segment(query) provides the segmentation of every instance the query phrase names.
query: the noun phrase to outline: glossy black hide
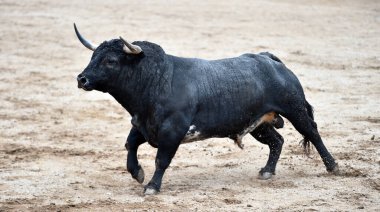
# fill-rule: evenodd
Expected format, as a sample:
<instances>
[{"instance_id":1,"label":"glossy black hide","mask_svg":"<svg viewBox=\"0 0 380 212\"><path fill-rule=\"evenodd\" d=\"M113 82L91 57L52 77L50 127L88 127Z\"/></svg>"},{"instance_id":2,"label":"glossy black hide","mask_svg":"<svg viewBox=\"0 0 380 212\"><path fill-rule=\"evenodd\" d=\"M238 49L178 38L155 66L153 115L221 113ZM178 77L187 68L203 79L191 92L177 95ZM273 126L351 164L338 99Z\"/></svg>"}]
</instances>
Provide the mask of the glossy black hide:
<instances>
[{"instance_id":1,"label":"glossy black hide","mask_svg":"<svg viewBox=\"0 0 380 212\"><path fill-rule=\"evenodd\" d=\"M156 164L156 169L153 177L145 187L145 194L154 194L160 191L163 175L175 154L180 144L215 137L228 137L234 140L241 147L241 139L245 134L250 133L259 141L269 146L270 152L267 164L260 172L260 178L269 179L275 172L275 168L282 149L283 139L276 131L274 127L283 127L283 121L280 115L288 119L304 137L306 142L311 141L318 151L328 171L337 171L337 165L320 138L313 116L312 108L306 100L300 83L295 75L276 57L270 53L244 54L238 57L216 60L206 60L194 58L182 58L166 54L160 46L149 42L133 42L144 51L139 54L127 54L123 49L123 42L117 38L103 43L95 50L88 66L78 77L78 87L88 90L97 90L111 94L131 115L133 127L130 132L126 145L128 152L127 169L140 184L144 181L144 172L137 159L137 148L147 140L153 147L157 147ZM269 113L275 114L275 121L269 122L260 122L264 116Z\"/></svg>"}]
</instances>

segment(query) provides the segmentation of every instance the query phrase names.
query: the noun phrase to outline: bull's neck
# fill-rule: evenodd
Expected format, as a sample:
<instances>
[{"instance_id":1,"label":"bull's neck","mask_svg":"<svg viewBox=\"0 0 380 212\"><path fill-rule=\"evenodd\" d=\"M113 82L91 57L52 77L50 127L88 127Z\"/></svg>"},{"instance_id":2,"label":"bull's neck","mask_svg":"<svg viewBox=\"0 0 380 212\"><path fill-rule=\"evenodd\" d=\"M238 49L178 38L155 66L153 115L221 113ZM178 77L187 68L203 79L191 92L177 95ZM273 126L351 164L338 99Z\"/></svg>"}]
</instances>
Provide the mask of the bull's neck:
<instances>
[{"instance_id":1,"label":"bull's neck","mask_svg":"<svg viewBox=\"0 0 380 212\"><path fill-rule=\"evenodd\" d=\"M149 107L149 101L147 98L148 95L144 92L139 95L135 95L141 92L134 92L130 89L121 89L119 90L114 90L111 92L109 92L115 99L118 102L129 112L131 116L133 116L137 114L141 114L144 111Z\"/></svg>"},{"instance_id":2,"label":"bull's neck","mask_svg":"<svg viewBox=\"0 0 380 212\"><path fill-rule=\"evenodd\" d=\"M156 104L159 99L165 98L171 91L171 84L172 70L169 61L167 61L161 65L155 67L155 70L149 69L145 69L148 67L139 67L135 70L131 76L126 75L122 75L116 82L116 87L109 92L132 116L137 115L141 117L145 114L147 114L152 111L152 107Z\"/></svg>"}]
</instances>

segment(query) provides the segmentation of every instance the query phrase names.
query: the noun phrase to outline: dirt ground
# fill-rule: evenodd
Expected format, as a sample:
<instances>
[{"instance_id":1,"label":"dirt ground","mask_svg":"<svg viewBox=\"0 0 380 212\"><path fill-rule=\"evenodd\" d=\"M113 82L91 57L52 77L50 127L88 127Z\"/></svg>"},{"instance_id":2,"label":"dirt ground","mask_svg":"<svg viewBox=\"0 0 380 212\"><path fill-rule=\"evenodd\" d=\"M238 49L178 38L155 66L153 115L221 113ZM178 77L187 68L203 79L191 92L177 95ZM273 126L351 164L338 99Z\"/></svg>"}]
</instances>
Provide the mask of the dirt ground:
<instances>
[{"instance_id":1,"label":"dirt ground","mask_svg":"<svg viewBox=\"0 0 380 212\"><path fill-rule=\"evenodd\" d=\"M163 1L88 1L0 0L0 211L18 210L93 211L127 210L224 211L258 210L325 211L380 211L380 1L302 1L298 0L272 1ZM241 150L229 139L211 139L181 146L165 176L160 194L155 196L142 196L143 187L131 178L125 167L126 153L124 143L131 127L129 114L108 94L97 92L85 92L77 88L76 77L88 63L92 53L81 45L74 34L72 23L76 22L83 36L97 43L122 35L129 40L147 40L160 44L169 54L210 59L236 56L248 52L270 51L281 58L288 67L296 73L304 87L308 101L314 106L316 120L325 143L340 165L341 175L328 175L315 149L310 158L305 157L299 143L301 138L288 121L280 132L286 139L275 177L267 182L257 179L258 172L267 160L268 148L247 135L244 139L245 149ZM153 175L155 150L145 143L139 150L139 158L148 179Z\"/></svg>"}]
</instances>

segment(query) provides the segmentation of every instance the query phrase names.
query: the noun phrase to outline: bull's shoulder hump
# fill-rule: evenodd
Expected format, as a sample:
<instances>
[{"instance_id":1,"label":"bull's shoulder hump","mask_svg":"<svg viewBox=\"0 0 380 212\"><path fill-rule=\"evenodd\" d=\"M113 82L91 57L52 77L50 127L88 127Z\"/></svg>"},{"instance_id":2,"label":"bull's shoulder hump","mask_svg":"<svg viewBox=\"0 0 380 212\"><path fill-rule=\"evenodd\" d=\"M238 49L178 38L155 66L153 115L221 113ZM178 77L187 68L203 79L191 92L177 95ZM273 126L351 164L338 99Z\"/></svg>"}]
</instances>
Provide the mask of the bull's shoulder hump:
<instances>
[{"instance_id":1,"label":"bull's shoulder hump","mask_svg":"<svg viewBox=\"0 0 380 212\"><path fill-rule=\"evenodd\" d=\"M269 52L261 52L258 54L269 58L270 58L270 59L280 63L283 63L278 57L273 54Z\"/></svg>"},{"instance_id":2,"label":"bull's shoulder hump","mask_svg":"<svg viewBox=\"0 0 380 212\"><path fill-rule=\"evenodd\" d=\"M226 61L231 60L241 59L243 57L250 57L252 58L258 55L255 54L247 53L239 56L214 59L196 58L194 57L182 57L170 55L167 55L172 58L172 61L182 63L214 63Z\"/></svg>"},{"instance_id":3,"label":"bull's shoulder hump","mask_svg":"<svg viewBox=\"0 0 380 212\"><path fill-rule=\"evenodd\" d=\"M257 54L251 53L247 53L243 54L239 57L243 57L256 58L257 56Z\"/></svg>"}]
</instances>

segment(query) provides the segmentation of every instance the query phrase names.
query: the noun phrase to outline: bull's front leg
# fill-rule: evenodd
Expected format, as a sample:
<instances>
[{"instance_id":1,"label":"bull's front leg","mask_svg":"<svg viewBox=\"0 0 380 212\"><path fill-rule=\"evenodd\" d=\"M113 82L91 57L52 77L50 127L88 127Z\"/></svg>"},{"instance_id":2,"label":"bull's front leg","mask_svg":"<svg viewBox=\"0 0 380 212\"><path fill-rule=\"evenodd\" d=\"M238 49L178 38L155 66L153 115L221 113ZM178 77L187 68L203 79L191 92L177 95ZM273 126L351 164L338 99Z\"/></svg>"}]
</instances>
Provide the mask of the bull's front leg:
<instances>
[{"instance_id":1,"label":"bull's front leg","mask_svg":"<svg viewBox=\"0 0 380 212\"><path fill-rule=\"evenodd\" d=\"M155 171L153 176L149 183L145 186L144 191L144 195L150 195L157 194L160 190L163 176L166 170L169 166L187 130L183 127L179 127L180 123L175 121L170 123L164 123L162 129L159 133L158 138L158 148L156 157L155 162Z\"/></svg>"},{"instance_id":2,"label":"bull's front leg","mask_svg":"<svg viewBox=\"0 0 380 212\"><path fill-rule=\"evenodd\" d=\"M146 141L143 135L134 127L133 127L130 132L127 139L125 146L128 151L127 160L127 170L131 173L132 177L138 181L139 183L143 183L144 179L144 172L141 166L139 165L137 157L137 153L138 147Z\"/></svg>"}]
</instances>

